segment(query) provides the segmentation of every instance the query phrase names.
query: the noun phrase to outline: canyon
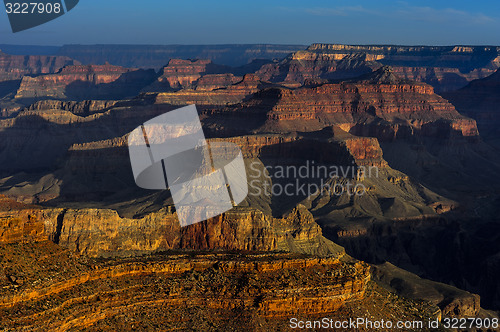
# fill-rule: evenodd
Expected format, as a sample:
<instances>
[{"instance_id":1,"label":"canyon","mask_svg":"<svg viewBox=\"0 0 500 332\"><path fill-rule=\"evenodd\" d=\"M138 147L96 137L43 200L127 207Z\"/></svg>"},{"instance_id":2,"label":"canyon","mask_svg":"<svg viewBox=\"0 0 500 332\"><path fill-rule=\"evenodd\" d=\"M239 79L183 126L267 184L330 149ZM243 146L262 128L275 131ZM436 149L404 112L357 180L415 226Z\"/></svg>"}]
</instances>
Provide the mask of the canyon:
<instances>
[{"instance_id":1,"label":"canyon","mask_svg":"<svg viewBox=\"0 0 500 332\"><path fill-rule=\"evenodd\" d=\"M43 330L48 326L56 330L97 330L116 324L116 317L139 324L128 328L142 330L160 326L189 326L203 329L207 321L201 317L212 317L211 322L220 328L235 323L230 317L236 312L250 319L249 326L258 321L263 330L271 328L286 328L288 317L295 315L318 317L326 314L339 319L347 312L354 310L360 315L389 319L389 312L421 320L440 318L444 314L488 317L489 313L480 308L478 296L450 287L427 281L436 290L431 297L416 293L405 299L387 290L388 285L382 278L393 278L394 271L389 274L380 271L387 268L381 265L375 277L382 280L380 285L373 282L371 268L366 264L349 257L342 248L321 236L321 230L305 207L300 205L281 221L268 217L259 211L233 211L216 218L180 230L171 211L148 214L144 219L126 220L110 210L44 208L34 205L24 205L1 196L0 257L2 263L0 271L0 313L9 319L0 321L2 328ZM404 278L412 285L416 277ZM183 317L192 316L192 321L185 322ZM213 320L212 314L222 318ZM320 250L309 251L314 247Z\"/></svg>"},{"instance_id":2,"label":"canyon","mask_svg":"<svg viewBox=\"0 0 500 332\"><path fill-rule=\"evenodd\" d=\"M496 136L499 56L497 47L448 47L364 46L314 44L305 49L284 46L253 48L243 57L240 46L228 51L198 47L178 49L199 55L171 57L177 50L165 48L155 59L146 46L134 60L126 53L139 51L129 46L62 47L78 61L58 56L31 63L0 102L0 255L0 308L3 318L0 329L32 328L32 317L53 329L100 330L119 325L123 330L164 325L183 329L194 323L198 329L231 329L234 314L249 320L247 328L285 330L290 315L349 317L359 315L388 319L388 313L418 319L449 317L496 317L499 306L498 264L500 163ZM242 150L250 194L239 206L214 218L181 229L169 190L153 191L137 188L131 171L127 143L128 133L154 116L195 103L209 144L222 141L236 144ZM324 190L298 195L268 195L259 190L265 185L363 185L364 195L338 195ZM322 177L276 176L277 167L308 167L312 165L363 168L377 173L327 174ZM6 70L13 78L23 65L11 59ZM229 61L228 54L241 54Z\"/></svg>"}]
</instances>

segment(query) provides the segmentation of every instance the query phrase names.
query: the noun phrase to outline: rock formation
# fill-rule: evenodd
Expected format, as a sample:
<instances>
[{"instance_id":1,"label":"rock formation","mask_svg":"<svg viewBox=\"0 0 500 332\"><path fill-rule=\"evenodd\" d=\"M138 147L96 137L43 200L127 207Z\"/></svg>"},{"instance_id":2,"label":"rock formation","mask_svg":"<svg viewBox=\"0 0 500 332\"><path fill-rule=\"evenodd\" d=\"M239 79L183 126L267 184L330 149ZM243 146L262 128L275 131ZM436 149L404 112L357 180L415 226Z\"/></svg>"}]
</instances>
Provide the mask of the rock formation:
<instances>
[{"instance_id":1,"label":"rock formation","mask_svg":"<svg viewBox=\"0 0 500 332\"><path fill-rule=\"evenodd\" d=\"M299 73L309 71L305 68L315 67L309 64L311 60L320 58L327 60L321 67L318 77L330 78L330 68L335 67L337 63L353 58L360 58L365 60L365 66L372 67L374 62L394 67L394 71L402 78L424 82L432 85L438 92L454 90L462 87L472 80L486 77L500 67L500 48L488 46L444 46L440 47L418 46L361 46L334 44L312 44L307 50L297 52L304 63L299 66ZM296 74L290 74L296 77L301 78Z\"/></svg>"},{"instance_id":2,"label":"rock formation","mask_svg":"<svg viewBox=\"0 0 500 332\"><path fill-rule=\"evenodd\" d=\"M239 103L263 87L270 84L260 80L258 76L251 74L247 74L240 80L233 84L216 88L207 88L207 81L214 78L210 74L199 79L195 89L185 89L174 92L165 92L154 94L148 94L155 98L155 102L160 104L181 105L195 104L202 106L206 105L217 106L224 106Z\"/></svg>"},{"instance_id":3,"label":"rock formation","mask_svg":"<svg viewBox=\"0 0 500 332\"><path fill-rule=\"evenodd\" d=\"M477 317L480 313L480 299L478 295L464 291L452 286L423 279L404 270L400 269L389 263L385 263L374 267L374 279L379 281L387 287L391 288L399 294L415 300L426 300L440 307L443 317L449 317L453 316L462 317Z\"/></svg>"},{"instance_id":4,"label":"rock formation","mask_svg":"<svg viewBox=\"0 0 500 332\"><path fill-rule=\"evenodd\" d=\"M53 73L68 65L79 65L79 62L64 56L36 56L32 55L28 56L15 55L11 55L4 53L0 49L0 99L6 96L14 95L19 86L21 78L26 75L35 75ZM5 101L0 101L0 108L5 109L4 105Z\"/></svg>"},{"instance_id":5,"label":"rock formation","mask_svg":"<svg viewBox=\"0 0 500 332\"><path fill-rule=\"evenodd\" d=\"M44 99L27 106L8 105L0 122L0 193L19 202L43 205L12 209L0 213L0 243L8 254L38 247L63 255L60 246L94 265L98 273L114 279L109 286L124 284L130 290L143 275L155 277L179 266L160 256L165 251L203 250L217 255L233 251L239 254L260 251L280 251L347 258L333 240L346 247L346 251L374 264L388 261L409 271L481 294L490 308L498 305L498 261L497 213L499 157L480 139L474 120L462 115L430 85L400 77L397 69L380 65L389 59L399 66L394 57L398 52L405 61L414 56L419 60L425 48L370 47L357 53L362 48L336 49L310 47L309 51L297 52L285 60L264 64L256 74L230 72L210 73L211 62L200 60L172 60L159 77L174 91L145 93L123 101L115 93L142 89L158 77L151 71L151 82L144 84L144 71L111 66L67 66L58 73L24 78L17 101L42 94ZM239 207L210 220L181 229L176 220L170 191L144 191L134 184L127 147L127 133L155 116L190 103L196 103L209 145L220 139L237 144L244 154L248 177L273 185L293 184L362 185L366 191L362 196L336 195L326 190L288 195L250 195ZM47 299L38 296L80 277L77 289L101 290L84 267L75 277L49 275L56 283L23 286L30 278L12 267L0 271L0 281L8 286L0 298L20 305L0 310L15 321L6 329L27 325L25 318L37 313L48 318L46 311L29 311ZM307 302L308 295L292 300L287 296L281 298L313 312L309 303L351 316L373 299L387 293L385 305L410 304L371 285L363 286L365 296L353 298L356 305L318 300ZM452 313L479 315L477 297L452 291L433 285L435 298L429 299L433 318ZM119 314L97 302L70 307L91 320L78 315L66 326L103 328ZM291 175L277 180L275 166L303 167L310 164L349 167L355 172L312 179ZM422 282L407 274L400 283L400 273L384 270L379 279L388 281L391 290L412 297L411 288ZM90 295L67 296L74 288L58 291L46 309L66 317L65 309ZM264 303L266 290L241 287L253 296L221 292L242 303ZM433 58L433 66L445 66L450 54L460 57L469 52L478 57L476 50L442 49ZM199 264L207 267L196 276L210 279L215 266L223 265L220 259L200 259ZM222 304L199 296L203 291L189 292L193 307ZM106 262L116 262L117 271L133 271L117 278L102 269ZM67 95L74 80L86 79L88 84L77 89L79 95ZM106 316L96 318L86 310L93 306L102 309ZM279 300L275 312L286 314L292 313ZM147 291L138 291L131 296L142 304ZM302 268L299 280L317 283ZM484 243L492 250L483 255L475 243ZM372 177L358 170L372 167L377 171ZM252 255L252 266L260 270L259 259ZM243 312L260 307L245 304ZM173 310L170 317L186 313ZM171 289L175 284L164 284L160 287ZM335 298L349 293L330 293ZM140 258L136 256L155 254L159 256ZM48 100L50 93L61 100ZM408 312L404 306L394 312ZM57 270L66 263L49 267ZM371 307L369 315L379 314ZM190 265L186 272L198 270ZM107 261L96 257L114 257ZM270 282L269 288L280 289ZM30 308L19 310L25 303ZM227 311L218 311L222 318Z\"/></svg>"},{"instance_id":6,"label":"rock formation","mask_svg":"<svg viewBox=\"0 0 500 332\"><path fill-rule=\"evenodd\" d=\"M14 98L21 100L57 99L68 100L103 99L119 99L134 96L145 86L153 81L155 74L153 70L136 70L115 66L107 65L71 66L66 66L56 73L33 77L29 76L24 76Z\"/></svg>"},{"instance_id":7,"label":"rock formation","mask_svg":"<svg viewBox=\"0 0 500 332\"><path fill-rule=\"evenodd\" d=\"M228 66L239 66L247 64L256 59L276 59L276 63L265 65L259 70L262 80L297 82L302 83L309 78L346 78L356 76L378 68L382 65L391 65L400 77L427 83L435 87L437 92L449 91L464 87L470 81L488 76L500 67L499 47L483 46L394 46L380 45L362 46L335 44L313 44L308 47L297 45L236 45L192 46L186 45L158 46L96 45L66 45L60 49L59 54L78 60L85 64L104 64L108 62L114 65L135 68L151 68L160 69L171 59L208 59L214 62Z\"/></svg>"},{"instance_id":8,"label":"rock formation","mask_svg":"<svg viewBox=\"0 0 500 332\"><path fill-rule=\"evenodd\" d=\"M56 222L47 220L45 224L47 233L62 246L89 256L99 256L134 255L174 249L186 249L219 251L226 250L265 251L288 251L321 255L342 254L344 250L322 237L321 230L310 214L303 206L299 206L283 219L275 219L255 210L243 209L230 211L213 219L181 229L175 215L167 208L138 219L121 218L115 211L94 209L70 209L62 211L57 222L62 223L60 231Z\"/></svg>"},{"instance_id":9,"label":"rock formation","mask_svg":"<svg viewBox=\"0 0 500 332\"><path fill-rule=\"evenodd\" d=\"M219 118L215 117L214 122L219 121L234 130L255 130L265 132L314 131L334 125L358 136L371 136L386 141L414 136L447 137L478 137L475 121L458 113L453 106L444 99L434 93L432 86L422 83L407 81L397 78L388 67L383 67L378 70L356 79L335 83L326 83L315 86L308 86L296 89L278 87L261 90L250 99L233 107L232 112L224 110Z\"/></svg>"},{"instance_id":10,"label":"rock formation","mask_svg":"<svg viewBox=\"0 0 500 332\"><path fill-rule=\"evenodd\" d=\"M39 111L56 110L60 110L67 111L73 114L83 116L89 115L95 113L103 112L107 109L109 109L119 103L118 101L102 100L97 100L71 101L49 100L43 100L34 103L23 109L27 111Z\"/></svg>"},{"instance_id":11,"label":"rock formation","mask_svg":"<svg viewBox=\"0 0 500 332\"><path fill-rule=\"evenodd\" d=\"M208 60L193 60L171 59L167 65L163 67L157 80L152 84L143 90L147 92L159 92L179 90L183 88L192 88L194 82L198 80L202 75L213 74L220 74L228 72L229 67L215 64Z\"/></svg>"},{"instance_id":12,"label":"rock formation","mask_svg":"<svg viewBox=\"0 0 500 332\"><path fill-rule=\"evenodd\" d=\"M322 256L341 256L345 253L343 249L322 236L321 230L305 207L300 205L283 218L274 218L258 210L247 208L238 208L206 221L182 229L171 207L167 207L139 218L121 218L116 211L105 209L42 209L38 207L21 206L21 210L7 199L1 198L10 203L9 211L1 211L2 222L0 226L0 243L38 242L49 239L65 248L90 257L134 256L176 249L222 251L234 250L245 251L282 251L311 254Z\"/></svg>"},{"instance_id":13,"label":"rock formation","mask_svg":"<svg viewBox=\"0 0 500 332\"><path fill-rule=\"evenodd\" d=\"M237 77L230 73L226 73L224 74L208 74L203 76L199 78L195 85L196 85L196 90L211 91L216 89L225 88L238 82L241 81L241 77Z\"/></svg>"},{"instance_id":14,"label":"rock formation","mask_svg":"<svg viewBox=\"0 0 500 332\"><path fill-rule=\"evenodd\" d=\"M17 80L21 79L23 76L28 75L47 74L54 73L66 66L75 65L79 65L79 62L65 56L32 56L10 55L0 51L0 81Z\"/></svg>"},{"instance_id":15,"label":"rock formation","mask_svg":"<svg viewBox=\"0 0 500 332\"><path fill-rule=\"evenodd\" d=\"M226 328L235 324L234 315L249 317L237 324L247 324L249 328L258 325L266 329L287 326L290 317L301 315L314 317L327 315L334 319L366 315L388 320L395 313L419 320L436 319L442 317L485 316L480 310L478 297L459 290L396 271L402 282L389 282L403 294L408 288L399 289L402 283L429 283L435 287L435 297L422 299L418 294L406 294L419 300L415 302L388 292L371 281L370 268L364 263L352 259L340 248L327 240L318 243L322 257L287 253L275 251L302 251L321 234L310 213L302 206L297 207L286 219L274 220L256 211L235 211L179 232L162 229L174 216L167 210L131 221L120 217L108 210L42 209L13 202L3 198L1 202L3 221L11 214L17 215L19 224L24 223L24 236L7 238L2 231L5 224L0 225L0 311L6 319L0 321L1 328L30 328L34 330L101 329L110 326L118 328L116 317L126 317L134 323L128 328L137 329L135 325L183 327L185 314L192 316L191 328L205 328L203 315L210 315L210 325ZM115 257L140 252L135 250L142 245L143 252L151 252L150 244L161 243L156 255L126 258ZM395 278L395 270L376 266L376 278L384 283ZM199 251L172 251L168 244L178 248L195 249ZM91 259L96 255L115 256L111 259ZM102 251L87 251L92 236L93 247ZM43 228L35 239L33 230ZM264 229L256 225L266 219ZM49 236L53 242L45 240L42 235ZM32 315L36 315L36 325L33 325ZM165 237L156 242L152 237ZM227 248L240 249L228 253ZM446 295L445 301L435 301ZM68 245L72 250L61 249Z\"/></svg>"},{"instance_id":16,"label":"rock formation","mask_svg":"<svg viewBox=\"0 0 500 332\"><path fill-rule=\"evenodd\" d=\"M0 280L0 310L3 318L0 322L2 328L29 328L35 331L50 329L54 331L77 330L100 330L109 327L121 330L132 330L165 327L205 330L215 327L223 329L244 325L250 328L260 327L287 326L285 318L294 315L315 316L319 314L332 314L342 307L350 308L351 301L370 309L369 303L364 303L365 293L370 277L368 265L334 257L320 258L286 254L238 254L167 253L157 256L124 260L90 260L76 256L49 243L40 243L35 245L0 247L2 258L13 259L13 263L1 262L4 278ZM20 262L18 250L24 250L31 253ZM250 318L236 322L235 315ZM183 317L190 317L191 322L186 322ZM36 322L29 318L36 314ZM382 302L382 297L375 300Z\"/></svg>"},{"instance_id":17,"label":"rock formation","mask_svg":"<svg viewBox=\"0 0 500 332\"><path fill-rule=\"evenodd\" d=\"M255 73L264 80L289 84L295 82L303 84L308 80L321 78L326 79L339 79L352 78L372 71L382 66L371 59L370 57L363 54L356 54L338 57L327 54L319 54L308 51L297 51L279 62L265 65Z\"/></svg>"}]
</instances>

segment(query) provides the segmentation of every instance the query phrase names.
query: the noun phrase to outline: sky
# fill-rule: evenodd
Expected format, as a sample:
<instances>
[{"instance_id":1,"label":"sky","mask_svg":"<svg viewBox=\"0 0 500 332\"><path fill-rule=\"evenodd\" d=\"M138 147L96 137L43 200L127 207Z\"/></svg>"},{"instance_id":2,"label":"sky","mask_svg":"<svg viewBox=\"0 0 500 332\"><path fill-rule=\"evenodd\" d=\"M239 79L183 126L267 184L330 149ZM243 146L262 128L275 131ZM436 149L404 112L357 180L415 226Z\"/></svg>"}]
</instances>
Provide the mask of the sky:
<instances>
[{"instance_id":1,"label":"sky","mask_svg":"<svg viewBox=\"0 0 500 332\"><path fill-rule=\"evenodd\" d=\"M410 1L376 0L355 1L351 0L308 1L282 0L256 0L245 2L240 0L222 1L175 0L80 0L79 4L71 11L56 20L23 32L12 33L5 11L0 10L0 44L37 45L88 44L242 44L259 43L307 45L313 43L432 45L500 45L500 0L448 0L431 0Z\"/></svg>"}]
</instances>

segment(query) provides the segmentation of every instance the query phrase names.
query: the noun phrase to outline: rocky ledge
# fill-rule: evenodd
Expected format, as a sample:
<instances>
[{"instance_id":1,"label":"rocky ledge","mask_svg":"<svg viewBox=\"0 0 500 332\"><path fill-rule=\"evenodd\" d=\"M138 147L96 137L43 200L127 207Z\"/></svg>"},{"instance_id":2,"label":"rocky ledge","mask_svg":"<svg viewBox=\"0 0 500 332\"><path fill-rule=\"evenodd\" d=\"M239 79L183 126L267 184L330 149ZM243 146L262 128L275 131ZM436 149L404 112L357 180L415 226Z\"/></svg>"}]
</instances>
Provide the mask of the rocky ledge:
<instances>
[{"instance_id":1,"label":"rocky ledge","mask_svg":"<svg viewBox=\"0 0 500 332\"><path fill-rule=\"evenodd\" d=\"M15 96L16 100L25 100L30 101L44 99L78 100L93 99L120 99L138 94L141 89L155 79L156 75L154 70L131 69L107 64L105 65L71 66L67 66L63 68L56 73L37 76L36 77L26 76L22 78L20 86Z\"/></svg>"},{"instance_id":2,"label":"rocky ledge","mask_svg":"<svg viewBox=\"0 0 500 332\"><path fill-rule=\"evenodd\" d=\"M473 140L479 137L475 121L462 115L445 99L434 93L433 87L428 84L400 79L390 67L384 66L376 71L357 78L334 83L320 83L293 89L282 87L271 87L262 89L246 100L214 114L213 123L227 124L226 130L236 132L268 132L317 131L330 126L337 126L350 133L359 136L370 136L386 141L417 136L423 137L444 138L467 137Z\"/></svg>"},{"instance_id":3,"label":"rocky ledge","mask_svg":"<svg viewBox=\"0 0 500 332\"><path fill-rule=\"evenodd\" d=\"M29 329L34 331L101 330L111 326L119 330L143 330L163 328L175 328L201 330L216 330L229 325L269 329L293 316L314 316L334 313L340 308L354 301L363 301L370 277L369 267L365 264L346 259L309 257L292 254L243 254L166 253L149 257L121 260L91 260L73 255L49 242L42 242L37 244L0 246L2 257L14 258L13 263L2 262L0 274L0 313L3 318L0 323L0 328L13 329ZM25 251L23 259L19 259L20 251ZM235 319L235 315L249 319Z\"/></svg>"},{"instance_id":4,"label":"rocky ledge","mask_svg":"<svg viewBox=\"0 0 500 332\"><path fill-rule=\"evenodd\" d=\"M128 256L175 249L210 250L286 251L322 255L344 255L343 248L324 238L320 227L316 224L312 215L304 206L300 205L283 218L273 218L260 211L248 208L236 208L219 216L197 224L181 228L174 212L168 207L139 218L130 218L120 217L116 211L105 209L49 209L29 208L18 210L1 212L0 235L0 243L8 243L41 241L50 239L61 246L91 257Z\"/></svg>"}]
</instances>

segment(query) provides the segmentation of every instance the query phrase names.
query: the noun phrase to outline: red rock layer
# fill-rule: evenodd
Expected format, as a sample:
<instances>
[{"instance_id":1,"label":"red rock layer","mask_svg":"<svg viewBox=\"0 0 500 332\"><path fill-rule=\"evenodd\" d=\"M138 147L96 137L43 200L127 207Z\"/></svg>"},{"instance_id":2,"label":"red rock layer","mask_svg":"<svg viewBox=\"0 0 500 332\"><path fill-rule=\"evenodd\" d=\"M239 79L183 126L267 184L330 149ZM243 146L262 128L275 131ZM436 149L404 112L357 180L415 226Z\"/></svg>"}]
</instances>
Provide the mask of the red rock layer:
<instances>
[{"instance_id":1,"label":"red rock layer","mask_svg":"<svg viewBox=\"0 0 500 332\"><path fill-rule=\"evenodd\" d=\"M57 73L33 77L27 76L23 77L15 98L20 99L68 99L72 100L91 99L103 99L123 98L127 96L132 96L138 93L143 86L151 82L154 77L154 71L138 70L109 65L89 65L87 66L67 66L63 68Z\"/></svg>"},{"instance_id":2,"label":"red rock layer","mask_svg":"<svg viewBox=\"0 0 500 332\"><path fill-rule=\"evenodd\" d=\"M222 74L228 72L229 67L217 65L212 63L211 60L192 60L172 59L166 66L162 68L160 75L154 83L144 89L147 92L161 92L174 90L178 90L184 88L192 88L194 83L204 75L211 74Z\"/></svg>"},{"instance_id":3,"label":"red rock layer","mask_svg":"<svg viewBox=\"0 0 500 332\"><path fill-rule=\"evenodd\" d=\"M391 140L397 137L409 137L415 135L447 137L451 136L476 137L478 134L475 121L459 114L449 102L434 93L432 86L423 83L407 82L396 77L387 66L356 80L295 89L271 88L260 91L251 99L233 108L234 128L254 125L259 126L258 131L265 132L316 131L329 126L336 125L346 131L359 136L370 136L385 140ZM229 113L221 112L221 119ZM254 118L254 124L246 118ZM249 131L256 128L247 127Z\"/></svg>"},{"instance_id":4,"label":"red rock layer","mask_svg":"<svg viewBox=\"0 0 500 332\"><path fill-rule=\"evenodd\" d=\"M187 227L181 228L175 213L168 207L136 219L120 217L116 211L105 209L49 209L29 208L22 210L0 212L0 244L49 240L78 253L93 257L104 256L108 257L137 255L175 249L210 250L283 251L321 255L333 255L340 256L344 254L344 250L322 236L322 231L310 212L304 206L300 205L283 218L274 218L254 209L244 208L234 209L214 218Z\"/></svg>"},{"instance_id":5,"label":"red rock layer","mask_svg":"<svg viewBox=\"0 0 500 332\"><path fill-rule=\"evenodd\" d=\"M44 222L48 219L56 218L58 213L57 210L42 211L33 206L21 204L2 196L1 198L0 226L0 244L15 243L29 243L42 241L46 241L48 237L45 228Z\"/></svg>"},{"instance_id":6,"label":"red rock layer","mask_svg":"<svg viewBox=\"0 0 500 332\"><path fill-rule=\"evenodd\" d=\"M369 72L380 67L381 65L373 61L371 56L360 54L355 54L342 57L328 54L321 54L305 51L299 51L277 63L265 65L255 73L264 80L289 84L292 82L304 83L308 80L312 80L320 78L327 79L339 79L352 78Z\"/></svg>"},{"instance_id":7,"label":"red rock layer","mask_svg":"<svg viewBox=\"0 0 500 332\"><path fill-rule=\"evenodd\" d=\"M286 328L285 320L292 316L315 317L319 315L331 314L354 301L363 301L370 278L369 268L366 264L333 258L317 258L286 254L242 254L237 256L229 254L167 254L136 259L87 261L81 258L75 258L47 244L43 246L19 247L30 253L41 256L42 263L51 268L42 268L40 263L30 255L22 260L32 264L26 267L23 278L9 274L8 278L20 283L7 285L0 290L0 312L5 319L0 321L0 328L29 329L33 331L56 331L79 330L93 331L112 330L126 331L139 330L143 331L160 329L210 331L241 330L242 326L250 330L274 330L277 324ZM367 308L373 307L363 303L355 302ZM2 254L10 254L9 250L3 250ZM53 266L62 266L54 272ZM0 285L4 286L5 282L1 280Z\"/></svg>"},{"instance_id":8,"label":"red rock layer","mask_svg":"<svg viewBox=\"0 0 500 332\"><path fill-rule=\"evenodd\" d=\"M343 131L339 128L334 128L333 133L318 133L317 137L306 137L296 134L263 134L233 137L222 139L225 141L232 142L240 147L245 158L275 159L288 160L314 160L326 163L337 164L349 164L352 160L358 165L384 167L388 165L383 158L383 152L376 138L359 137L351 135Z\"/></svg>"},{"instance_id":9,"label":"red rock layer","mask_svg":"<svg viewBox=\"0 0 500 332\"><path fill-rule=\"evenodd\" d=\"M226 88L229 86L241 81L241 77L237 77L230 73L225 74L211 74L205 75L198 79L196 83L196 90L201 91L209 91L222 88Z\"/></svg>"},{"instance_id":10,"label":"red rock layer","mask_svg":"<svg viewBox=\"0 0 500 332\"><path fill-rule=\"evenodd\" d=\"M200 79L202 84L200 89L196 88L196 90L190 89L185 89L175 92L169 92L157 93L155 101L158 104L185 105L191 104L202 105L209 105L222 106L239 103L240 102L250 95L258 91L265 83L260 80L258 76L251 74L247 74L238 82L223 88L210 90L203 88L203 84L209 79L209 76L206 80Z\"/></svg>"},{"instance_id":11,"label":"red rock layer","mask_svg":"<svg viewBox=\"0 0 500 332\"><path fill-rule=\"evenodd\" d=\"M330 70L336 67L338 63L354 57L365 61L365 66L376 68L375 63L393 66L400 77L425 82L434 86L439 92L453 90L463 87L472 80L485 77L491 74L500 67L500 48L488 46L450 46L438 47L416 46L362 46L334 44L313 44L305 51L298 51L291 57L283 61L280 66L285 71L280 74L301 82L312 73L316 73L316 77L331 78ZM296 59L300 59L299 64L290 66L291 70L287 68ZM358 67L363 65L358 61ZM353 68L352 63L349 68Z\"/></svg>"},{"instance_id":12,"label":"red rock layer","mask_svg":"<svg viewBox=\"0 0 500 332\"><path fill-rule=\"evenodd\" d=\"M54 73L56 72L65 66L72 65L79 65L79 62L64 56L30 56L12 55L6 54L0 51L0 81L21 79L25 75L30 75Z\"/></svg>"},{"instance_id":13,"label":"red rock layer","mask_svg":"<svg viewBox=\"0 0 500 332\"><path fill-rule=\"evenodd\" d=\"M27 111L36 111L59 110L68 111L74 114L79 115L86 115L94 113L101 112L112 107L118 103L117 101L99 100L88 100L79 102L71 101L45 100L34 103L24 109Z\"/></svg>"}]
</instances>

